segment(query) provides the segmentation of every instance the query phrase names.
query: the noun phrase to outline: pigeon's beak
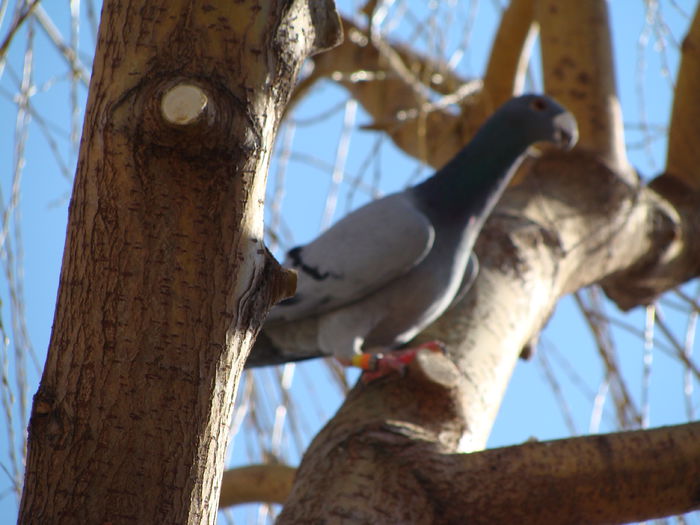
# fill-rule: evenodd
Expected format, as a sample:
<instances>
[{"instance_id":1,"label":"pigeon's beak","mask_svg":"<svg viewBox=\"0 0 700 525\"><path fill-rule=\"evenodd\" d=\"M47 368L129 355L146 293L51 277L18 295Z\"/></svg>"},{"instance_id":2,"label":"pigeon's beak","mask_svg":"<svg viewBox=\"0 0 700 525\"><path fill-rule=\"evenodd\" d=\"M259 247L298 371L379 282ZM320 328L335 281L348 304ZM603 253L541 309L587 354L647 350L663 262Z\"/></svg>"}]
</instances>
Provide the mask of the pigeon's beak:
<instances>
[{"instance_id":1,"label":"pigeon's beak","mask_svg":"<svg viewBox=\"0 0 700 525\"><path fill-rule=\"evenodd\" d=\"M554 142L561 148L568 151L574 147L578 140L578 128L576 120L572 114L568 112L564 112L555 117L553 121L555 132Z\"/></svg>"}]
</instances>

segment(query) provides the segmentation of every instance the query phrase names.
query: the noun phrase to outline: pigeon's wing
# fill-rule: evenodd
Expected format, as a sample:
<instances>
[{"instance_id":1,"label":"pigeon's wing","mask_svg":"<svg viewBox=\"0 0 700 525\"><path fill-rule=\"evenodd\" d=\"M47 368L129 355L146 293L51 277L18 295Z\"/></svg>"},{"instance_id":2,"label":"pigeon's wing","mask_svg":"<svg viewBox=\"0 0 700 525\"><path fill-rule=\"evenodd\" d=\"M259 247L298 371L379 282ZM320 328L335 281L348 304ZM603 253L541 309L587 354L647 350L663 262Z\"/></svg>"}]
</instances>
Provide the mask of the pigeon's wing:
<instances>
[{"instance_id":1,"label":"pigeon's wing","mask_svg":"<svg viewBox=\"0 0 700 525\"><path fill-rule=\"evenodd\" d=\"M309 244L290 250L284 264L299 271L297 291L295 296L277 305L270 313L269 320L293 320L326 312L357 300L381 288L387 283L405 273L421 261L429 252L433 244L435 233L431 222L415 205L410 195L402 191L370 203L348 215Z\"/></svg>"}]
</instances>

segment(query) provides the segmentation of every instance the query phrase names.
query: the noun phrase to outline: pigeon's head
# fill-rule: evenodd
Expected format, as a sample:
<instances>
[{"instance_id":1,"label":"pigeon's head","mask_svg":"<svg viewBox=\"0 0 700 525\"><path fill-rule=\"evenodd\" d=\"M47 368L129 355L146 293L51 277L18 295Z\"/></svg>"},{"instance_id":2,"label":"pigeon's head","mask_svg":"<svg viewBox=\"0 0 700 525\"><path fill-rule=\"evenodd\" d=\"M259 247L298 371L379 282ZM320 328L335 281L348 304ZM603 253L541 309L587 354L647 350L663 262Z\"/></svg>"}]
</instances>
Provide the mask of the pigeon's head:
<instances>
[{"instance_id":1,"label":"pigeon's head","mask_svg":"<svg viewBox=\"0 0 700 525\"><path fill-rule=\"evenodd\" d=\"M562 149L569 150L574 147L578 139L578 128L574 115L552 98L545 95L533 94L527 94L512 99L505 103L498 111L503 113L506 118L518 129L524 130L530 143L545 141L553 143Z\"/></svg>"}]
</instances>

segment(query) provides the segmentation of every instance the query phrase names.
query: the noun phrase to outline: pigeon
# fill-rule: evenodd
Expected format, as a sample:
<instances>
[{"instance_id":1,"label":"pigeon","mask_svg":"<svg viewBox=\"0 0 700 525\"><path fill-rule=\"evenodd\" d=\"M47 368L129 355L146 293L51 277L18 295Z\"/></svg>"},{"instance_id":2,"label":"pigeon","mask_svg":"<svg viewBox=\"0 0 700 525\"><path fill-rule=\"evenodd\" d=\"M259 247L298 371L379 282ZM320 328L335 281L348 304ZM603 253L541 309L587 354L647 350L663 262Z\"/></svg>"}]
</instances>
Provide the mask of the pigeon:
<instances>
[{"instance_id":1,"label":"pigeon","mask_svg":"<svg viewBox=\"0 0 700 525\"><path fill-rule=\"evenodd\" d=\"M553 99L545 95L527 94L508 100L482 125L471 141L444 166L423 182L369 203L346 216L308 244L290 249L283 265L298 272L297 294L272 308L246 363L246 368L271 365L323 356L334 356L345 364L354 364L369 370L377 368L377 354L383 360L400 349L465 295L478 273L478 260L472 250L481 229L530 147L537 142L551 142L563 149L571 149L577 141L578 131L574 116Z\"/></svg>"}]
</instances>

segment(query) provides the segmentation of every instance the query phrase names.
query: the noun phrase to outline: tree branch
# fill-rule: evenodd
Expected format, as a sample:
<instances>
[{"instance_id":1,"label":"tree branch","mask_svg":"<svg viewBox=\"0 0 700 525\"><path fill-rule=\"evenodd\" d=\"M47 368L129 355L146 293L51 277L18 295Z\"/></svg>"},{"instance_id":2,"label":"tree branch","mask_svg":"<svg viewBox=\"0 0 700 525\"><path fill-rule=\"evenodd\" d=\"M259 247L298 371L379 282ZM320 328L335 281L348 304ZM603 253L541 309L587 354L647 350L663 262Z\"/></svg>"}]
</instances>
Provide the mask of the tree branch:
<instances>
[{"instance_id":1,"label":"tree branch","mask_svg":"<svg viewBox=\"0 0 700 525\"><path fill-rule=\"evenodd\" d=\"M387 45L378 47L366 32L348 20L343 19L346 37L344 43L328 53L315 57L313 74L301 82L293 99L299 99L319 78L330 78L347 89L374 119L371 129L385 131L401 150L434 167L440 166L452 157L468 140L490 112L485 104L474 98L481 88L481 81L463 83L443 66L399 45L389 54ZM448 102L462 106L462 114L457 116L445 110L443 105L430 103L426 95L428 86L441 93L450 91L446 96Z\"/></svg>"},{"instance_id":2,"label":"tree branch","mask_svg":"<svg viewBox=\"0 0 700 525\"><path fill-rule=\"evenodd\" d=\"M219 505L220 508L245 503L255 502L278 503L284 503L290 493L296 470L290 466L266 464L268 465L255 465L227 470L223 473Z\"/></svg>"},{"instance_id":3,"label":"tree branch","mask_svg":"<svg viewBox=\"0 0 700 525\"><path fill-rule=\"evenodd\" d=\"M617 95L607 3L603 0L592 0L584 2L562 2L554 0L538 1L537 18L540 24L543 71L545 90L569 108L577 117L580 135L578 147L594 152L614 170L631 182L634 178L626 156L622 115Z\"/></svg>"},{"instance_id":4,"label":"tree branch","mask_svg":"<svg viewBox=\"0 0 700 525\"><path fill-rule=\"evenodd\" d=\"M535 0L512 0L503 13L499 27L494 41L485 75L483 88L484 96L489 101L490 111L494 110L514 95L522 92L530 56L532 44L537 34L537 27L535 23Z\"/></svg>"},{"instance_id":5,"label":"tree branch","mask_svg":"<svg viewBox=\"0 0 700 525\"><path fill-rule=\"evenodd\" d=\"M681 47L681 61L675 88L673 107L669 131L666 173L675 177L697 192L700 191L700 149L698 145L700 141L700 105L697 100L700 89L700 6L696 11L691 25Z\"/></svg>"},{"instance_id":6,"label":"tree branch","mask_svg":"<svg viewBox=\"0 0 700 525\"><path fill-rule=\"evenodd\" d=\"M295 484L279 520L280 524L344 519L362 523L413 523L420 524L493 523L604 524L646 519L688 511L700 506L700 423L650 430L527 444L467 454L455 453L459 444L462 384L456 368L444 357L429 353L411 365L406 378L388 378L370 385L358 384L334 418L315 439L299 469ZM307 494L320 492L324 498L308 498Z\"/></svg>"},{"instance_id":7,"label":"tree branch","mask_svg":"<svg viewBox=\"0 0 700 525\"><path fill-rule=\"evenodd\" d=\"M464 394L467 432L464 442L467 450L477 450L484 446L512 371L523 347L536 337L559 299L566 294L609 277L611 283L615 281L615 274L643 262L649 267L654 260L664 260L665 254L678 252L679 268L674 280L665 281L663 285L670 287L697 275L697 261L693 259L696 243L678 245L676 236L680 221L677 211L656 193L645 188L629 186L605 165L584 152L561 153L552 151L530 165L531 172L522 183L507 192L480 236L476 249L480 262L480 274L469 294L420 336L420 340L439 339L446 343L452 357L469 380ZM697 221L698 213L696 208L691 215ZM657 287L653 292L657 294L665 290Z\"/></svg>"},{"instance_id":8,"label":"tree branch","mask_svg":"<svg viewBox=\"0 0 700 525\"><path fill-rule=\"evenodd\" d=\"M658 295L660 290L666 290L690 277L700 274L700 247L697 242L700 235L700 223L697 212L700 207L700 149L696 146L700 135L700 106L697 102L697 94L700 90L700 8L698 8L682 47L682 58L676 86L669 136L666 172L652 181L648 187L673 205L678 216L677 224L674 230L665 234L674 237L667 240L670 244L664 252L651 255L603 282L606 293L623 309L628 309L638 304L648 304ZM660 215L657 220L666 220Z\"/></svg>"},{"instance_id":9,"label":"tree branch","mask_svg":"<svg viewBox=\"0 0 700 525\"><path fill-rule=\"evenodd\" d=\"M688 512L700 508L700 422L648 430L589 436L549 442L531 443L470 454L407 454L400 457L407 464L414 463L413 471L431 497L436 509L435 523L455 523L489 524L493 523L558 524L584 523L589 525L634 522Z\"/></svg>"},{"instance_id":10,"label":"tree branch","mask_svg":"<svg viewBox=\"0 0 700 525\"><path fill-rule=\"evenodd\" d=\"M25 22L33 12L35 8L39 5L40 0L33 0L24 6L24 8L16 12L16 15L11 24L4 38L0 44L0 64L4 61L9 48L16 34L22 27Z\"/></svg>"}]
</instances>

